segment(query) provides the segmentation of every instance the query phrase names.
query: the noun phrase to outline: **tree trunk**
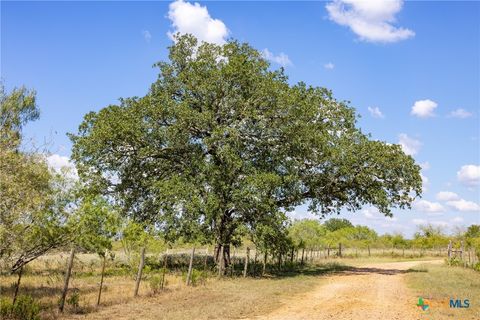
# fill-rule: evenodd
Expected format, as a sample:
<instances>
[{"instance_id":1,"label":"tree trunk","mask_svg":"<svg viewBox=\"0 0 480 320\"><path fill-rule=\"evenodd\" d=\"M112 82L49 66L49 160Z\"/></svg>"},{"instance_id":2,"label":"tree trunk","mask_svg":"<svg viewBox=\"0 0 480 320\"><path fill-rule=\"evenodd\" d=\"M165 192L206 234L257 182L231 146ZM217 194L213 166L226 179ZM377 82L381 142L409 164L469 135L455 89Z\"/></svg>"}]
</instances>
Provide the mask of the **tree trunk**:
<instances>
[{"instance_id":1,"label":"tree trunk","mask_svg":"<svg viewBox=\"0 0 480 320\"><path fill-rule=\"evenodd\" d=\"M303 247L302 250L301 263L303 266L304 262L304 253L305 249Z\"/></svg>"},{"instance_id":2,"label":"tree trunk","mask_svg":"<svg viewBox=\"0 0 480 320\"><path fill-rule=\"evenodd\" d=\"M65 276L64 287L62 293L61 300L60 298L59 311L63 313L65 301L67 295L68 287L74 260L75 250L76 249L72 248L70 254L70 256L68 262L67 271Z\"/></svg>"},{"instance_id":3,"label":"tree trunk","mask_svg":"<svg viewBox=\"0 0 480 320\"><path fill-rule=\"evenodd\" d=\"M102 266L101 277L100 285L98 294L97 303L96 305L98 306L100 305L102 289L103 287L104 275L106 263L106 259L107 253L106 251L105 254L103 258L103 262Z\"/></svg>"},{"instance_id":4,"label":"tree trunk","mask_svg":"<svg viewBox=\"0 0 480 320\"><path fill-rule=\"evenodd\" d=\"M222 277L224 275L225 269L225 259L220 258L219 260L218 269L218 277ZM224 256L224 251L225 247L224 246L220 246L220 254L219 252L220 257Z\"/></svg>"},{"instance_id":5,"label":"tree trunk","mask_svg":"<svg viewBox=\"0 0 480 320\"><path fill-rule=\"evenodd\" d=\"M136 282L135 286L134 297L138 296L138 293L141 280L144 266L145 258L145 248L144 246L141 250L141 254L139 266L137 274Z\"/></svg>"},{"instance_id":6,"label":"tree trunk","mask_svg":"<svg viewBox=\"0 0 480 320\"><path fill-rule=\"evenodd\" d=\"M220 266L220 260L222 256L223 258L223 264L224 266L223 271L225 268L225 266L230 266L231 262L230 255L230 244L217 244L215 247L214 259L217 266Z\"/></svg>"},{"instance_id":7,"label":"tree trunk","mask_svg":"<svg viewBox=\"0 0 480 320\"><path fill-rule=\"evenodd\" d=\"M15 286L15 290L13 298L13 300L12 304L15 304L18 294L21 281L21 280L23 273L23 266L19 269L18 273L18 277L17 282Z\"/></svg>"}]
</instances>

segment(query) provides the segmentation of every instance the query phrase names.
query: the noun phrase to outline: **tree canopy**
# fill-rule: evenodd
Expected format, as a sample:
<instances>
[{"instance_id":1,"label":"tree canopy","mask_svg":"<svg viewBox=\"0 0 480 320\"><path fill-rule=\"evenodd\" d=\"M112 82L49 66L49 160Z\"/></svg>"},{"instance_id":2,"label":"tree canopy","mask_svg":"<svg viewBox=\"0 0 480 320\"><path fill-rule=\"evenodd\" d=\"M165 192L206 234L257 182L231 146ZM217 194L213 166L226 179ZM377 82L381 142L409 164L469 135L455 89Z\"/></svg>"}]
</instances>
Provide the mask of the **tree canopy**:
<instances>
[{"instance_id":1,"label":"tree canopy","mask_svg":"<svg viewBox=\"0 0 480 320\"><path fill-rule=\"evenodd\" d=\"M72 157L77 166L80 176L92 192L106 195L122 207L125 215L154 224L168 236L181 234L193 237L201 233L203 239L228 247L239 228L270 222L270 217L291 209L307 202L311 211L323 216L344 209L355 211L367 204L377 207L384 215L391 215L391 207L407 208L421 192L420 167L396 145L370 139L356 125L355 110L345 102L336 100L328 89L309 86L303 83L290 84L283 70L273 70L259 52L247 44L232 40L223 45L200 43L191 35L178 36L169 50L169 61L158 63L159 75L145 96L121 99L119 103L86 115L76 134L72 134L73 148Z\"/></svg>"}]
</instances>

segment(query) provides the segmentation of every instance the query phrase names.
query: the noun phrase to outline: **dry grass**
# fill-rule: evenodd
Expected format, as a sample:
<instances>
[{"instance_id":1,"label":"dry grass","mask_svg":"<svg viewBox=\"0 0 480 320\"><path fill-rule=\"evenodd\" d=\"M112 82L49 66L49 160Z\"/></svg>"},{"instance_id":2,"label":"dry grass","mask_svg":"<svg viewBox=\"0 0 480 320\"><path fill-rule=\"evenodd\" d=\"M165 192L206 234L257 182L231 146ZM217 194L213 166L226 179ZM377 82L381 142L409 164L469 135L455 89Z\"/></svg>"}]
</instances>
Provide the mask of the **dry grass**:
<instances>
[{"instance_id":1,"label":"dry grass","mask_svg":"<svg viewBox=\"0 0 480 320\"><path fill-rule=\"evenodd\" d=\"M226 278L219 280L212 276L205 284L192 288L185 285L180 273L167 274L167 290L154 296L147 280L142 281L138 298L133 298L134 282L133 275L123 275L113 274L105 277L101 306L97 309L96 304L100 278L99 273L100 261L96 255L78 255L74 265L74 272L70 282L69 297L74 291L79 293L79 308L75 309L67 304L64 315L58 314L57 307L64 279L62 272L65 268L66 254L62 256L47 256L33 263L22 278L20 293L30 295L40 302L43 310L42 319L73 318L102 319L118 318L123 319L223 319L238 318L264 313L276 308L287 295L308 291L320 282L322 278L315 276L338 269L338 264L325 264L304 269L303 274L292 273L261 279ZM18 277L14 276L1 276L0 295L9 297L13 296L13 285Z\"/></svg>"},{"instance_id":2,"label":"dry grass","mask_svg":"<svg viewBox=\"0 0 480 320\"><path fill-rule=\"evenodd\" d=\"M158 295L132 299L126 303L100 309L96 312L81 316L77 315L71 315L65 318L72 319L167 319L173 320L180 319L238 319L266 313L280 306L283 300L290 295L308 291L320 283L321 277L300 275L296 277L287 277L276 279L237 279L211 280L205 285L192 288L179 288L167 291Z\"/></svg>"},{"instance_id":3,"label":"dry grass","mask_svg":"<svg viewBox=\"0 0 480 320\"><path fill-rule=\"evenodd\" d=\"M432 265L426 264L417 267L411 270L416 272L411 272L406 275L407 283L414 291L418 296L429 300L431 306L424 314L425 319L468 319L475 320L480 319L480 281L480 274L470 269L466 269L459 267L449 267L445 265ZM470 307L465 309L451 308L449 304L450 298L463 300L470 299Z\"/></svg>"}]
</instances>

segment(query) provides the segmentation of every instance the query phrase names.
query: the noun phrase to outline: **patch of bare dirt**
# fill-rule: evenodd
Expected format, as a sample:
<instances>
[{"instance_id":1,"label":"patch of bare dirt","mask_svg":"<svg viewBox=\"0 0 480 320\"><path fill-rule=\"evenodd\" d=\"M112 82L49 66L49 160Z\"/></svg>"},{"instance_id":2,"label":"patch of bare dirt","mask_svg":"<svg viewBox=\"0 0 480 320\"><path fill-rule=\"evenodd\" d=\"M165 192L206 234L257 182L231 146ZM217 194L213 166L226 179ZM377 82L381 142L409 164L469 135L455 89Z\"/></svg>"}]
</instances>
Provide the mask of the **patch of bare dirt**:
<instances>
[{"instance_id":1,"label":"patch of bare dirt","mask_svg":"<svg viewBox=\"0 0 480 320\"><path fill-rule=\"evenodd\" d=\"M432 261L415 261L388 263L380 263L365 265L337 275L330 276L312 291L291 297L284 302L283 306L266 315L252 318L258 320L268 320L333 319L344 320L348 319L397 320L421 319L421 311L416 306L416 297L406 286L403 278L408 269L420 263L441 263L440 259Z\"/></svg>"}]
</instances>

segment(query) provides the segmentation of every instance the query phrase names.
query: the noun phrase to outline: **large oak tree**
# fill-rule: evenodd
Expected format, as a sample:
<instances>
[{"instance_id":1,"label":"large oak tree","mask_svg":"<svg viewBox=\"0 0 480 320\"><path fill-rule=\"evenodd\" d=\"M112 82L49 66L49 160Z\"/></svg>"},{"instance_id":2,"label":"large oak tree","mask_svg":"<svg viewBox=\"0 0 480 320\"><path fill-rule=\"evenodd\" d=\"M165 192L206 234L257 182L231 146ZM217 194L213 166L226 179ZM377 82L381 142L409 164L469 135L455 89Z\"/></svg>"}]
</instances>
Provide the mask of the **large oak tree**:
<instances>
[{"instance_id":1,"label":"large oak tree","mask_svg":"<svg viewBox=\"0 0 480 320\"><path fill-rule=\"evenodd\" d=\"M247 44L231 41L223 45L199 43L193 36L177 36L169 52L169 61L158 63L159 75L145 96L122 99L118 105L112 105L86 115L77 134L70 136L74 143L73 156L81 177L93 192L106 195L122 207L126 215L152 223L168 237L201 235L202 239L215 241L218 253L223 245L226 255L239 227L248 227L272 221L271 217L308 202L310 211L324 215L345 209L355 211L367 203L376 207L385 215L391 215L391 207L406 208L421 192L420 168L399 146L373 140L356 127L355 110L346 103L335 99L329 90L300 83L291 85L283 70L273 70L259 52Z\"/></svg>"}]
</instances>

